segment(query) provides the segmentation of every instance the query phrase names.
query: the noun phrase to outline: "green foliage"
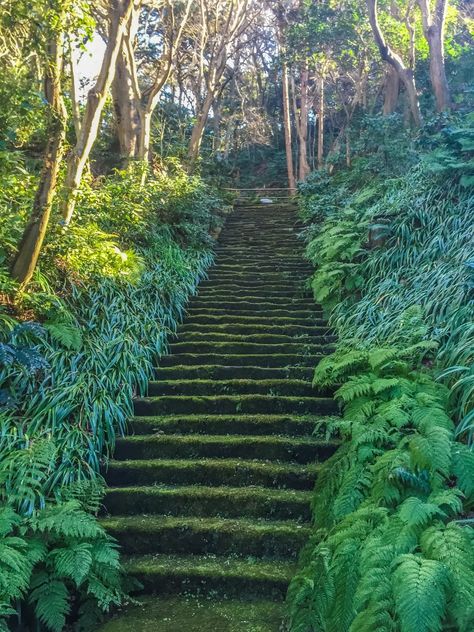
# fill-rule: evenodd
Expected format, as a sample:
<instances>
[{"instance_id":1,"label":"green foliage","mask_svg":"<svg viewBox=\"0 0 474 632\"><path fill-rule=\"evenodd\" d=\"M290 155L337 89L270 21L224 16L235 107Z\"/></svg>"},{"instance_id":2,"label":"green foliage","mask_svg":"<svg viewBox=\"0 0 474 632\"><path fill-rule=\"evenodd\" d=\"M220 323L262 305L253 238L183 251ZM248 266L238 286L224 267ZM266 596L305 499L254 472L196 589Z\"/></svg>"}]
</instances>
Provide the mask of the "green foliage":
<instances>
[{"instance_id":1,"label":"green foliage","mask_svg":"<svg viewBox=\"0 0 474 632\"><path fill-rule=\"evenodd\" d=\"M472 529L455 520L474 501L472 482L473 452L455 441L453 424L446 412L447 392L419 367L428 352L427 345L418 343L406 348L389 348L347 352L340 351L324 360L314 373L317 386L344 382L335 394L344 403L344 416L332 426L343 437L343 445L323 466L314 497L315 535L303 555L303 565L290 586L289 597L292 631L327 630L356 632L374 630L400 632L443 630L455 623L457 629L467 631L472 621L472 597L465 597L466 588L472 580L474 569L474 538Z\"/></svg>"},{"instance_id":2,"label":"green foliage","mask_svg":"<svg viewBox=\"0 0 474 632\"><path fill-rule=\"evenodd\" d=\"M80 604L95 604L99 612L107 612L112 605L120 605L124 597L122 573L116 544L104 531L95 517L85 511L78 500L71 499L59 504L48 504L41 510L26 518L15 512L11 505L1 505L0 510L0 601L4 606L0 612L0 620L6 630L8 617L13 617L17 611L8 605L19 601L23 619L38 629L60 632L64 629L72 610L80 608ZM76 628L81 629L82 622L80 616Z\"/></svg>"},{"instance_id":3,"label":"green foliage","mask_svg":"<svg viewBox=\"0 0 474 632\"><path fill-rule=\"evenodd\" d=\"M343 346L360 347L398 343L402 330L409 330L419 338L439 342L436 366L447 370L444 374L453 389L451 400L460 433L472 437L474 384L471 374L473 340L473 304L466 289L472 288L472 250L470 234L465 228L474 222L471 188L465 178L472 169L472 116L457 120L434 136L425 131L419 142L425 153L420 153L414 166L412 157L398 162L408 171L401 177L381 180L380 169L372 167L374 152L354 160L353 170L339 172L333 177L319 176L300 189L303 196L302 211L309 224L304 233L308 241L307 255L316 267L312 283L316 299L324 304ZM445 163L441 156L451 156ZM387 173L391 172L391 159ZM364 142L366 150L371 146Z\"/></svg>"}]
</instances>

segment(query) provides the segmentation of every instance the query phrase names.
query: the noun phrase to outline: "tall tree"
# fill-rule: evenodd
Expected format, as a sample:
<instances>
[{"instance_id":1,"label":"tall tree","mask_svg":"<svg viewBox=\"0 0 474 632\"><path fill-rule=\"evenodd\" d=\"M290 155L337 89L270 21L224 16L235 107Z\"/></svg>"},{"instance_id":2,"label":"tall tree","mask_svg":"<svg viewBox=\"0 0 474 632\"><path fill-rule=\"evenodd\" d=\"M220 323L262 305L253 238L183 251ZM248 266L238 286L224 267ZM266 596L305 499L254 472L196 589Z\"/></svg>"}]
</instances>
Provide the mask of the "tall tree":
<instances>
[{"instance_id":1,"label":"tall tree","mask_svg":"<svg viewBox=\"0 0 474 632\"><path fill-rule=\"evenodd\" d=\"M52 35L47 47L44 81L44 94L49 107L48 141L43 161L43 166L30 217L25 227L11 271L12 277L24 287L30 280L34 272L46 234L50 218L52 205L57 186L57 179L64 146L66 127L67 114L61 91L61 78L63 67L63 32L58 28Z\"/></svg>"},{"instance_id":2,"label":"tall tree","mask_svg":"<svg viewBox=\"0 0 474 632\"><path fill-rule=\"evenodd\" d=\"M444 37L446 14L448 4L448 0L436 0L433 12L431 9L430 0L418 0L422 16L423 32L429 47L430 55L430 77L436 101L436 107L439 112L449 110L451 105L450 94L445 68L444 51Z\"/></svg>"},{"instance_id":3,"label":"tall tree","mask_svg":"<svg viewBox=\"0 0 474 632\"><path fill-rule=\"evenodd\" d=\"M413 70L405 65L401 56L391 49L386 40L380 26L378 18L378 0L367 0L367 4L370 24L373 32L374 38L379 50L382 59L388 64L394 68L403 84L406 91L414 124L417 126L421 125L422 118L418 100L416 85Z\"/></svg>"},{"instance_id":4,"label":"tall tree","mask_svg":"<svg viewBox=\"0 0 474 632\"><path fill-rule=\"evenodd\" d=\"M94 86L89 92L78 139L68 158L67 172L64 187L64 201L62 205L63 222L66 227L70 223L75 207L77 197L84 169L97 136L102 112L112 82L115 74L117 58L120 50L123 35L131 16L134 6L133 0L110 0L108 39L98 78Z\"/></svg>"}]
</instances>

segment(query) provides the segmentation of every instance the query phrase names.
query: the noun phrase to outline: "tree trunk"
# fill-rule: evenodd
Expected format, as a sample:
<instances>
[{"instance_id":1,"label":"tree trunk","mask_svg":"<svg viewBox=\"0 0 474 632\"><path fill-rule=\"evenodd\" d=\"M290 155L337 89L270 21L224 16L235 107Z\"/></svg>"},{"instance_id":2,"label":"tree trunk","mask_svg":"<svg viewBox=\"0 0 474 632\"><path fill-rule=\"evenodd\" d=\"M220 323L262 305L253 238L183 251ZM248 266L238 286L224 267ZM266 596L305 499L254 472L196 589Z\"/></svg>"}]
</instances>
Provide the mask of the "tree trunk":
<instances>
[{"instance_id":1,"label":"tree trunk","mask_svg":"<svg viewBox=\"0 0 474 632\"><path fill-rule=\"evenodd\" d=\"M392 114L396 109L398 103L400 86L400 79L398 73L393 66L388 65L385 77L384 88L384 94L383 115L386 116Z\"/></svg>"},{"instance_id":2,"label":"tree trunk","mask_svg":"<svg viewBox=\"0 0 474 632\"><path fill-rule=\"evenodd\" d=\"M309 73L306 66L301 72L300 87L301 102L300 107L298 130L299 142L299 180L304 181L310 172L310 167L308 161L308 150L307 146L308 134L308 89Z\"/></svg>"},{"instance_id":3,"label":"tree trunk","mask_svg":"<svg viewBox=\"0 0 474 632\"><path fill-rule=\"evenodd\" d=\"M197 119L192 131L191 137L188 150L188 161L191 167L195 164L199 156L203 135L210 111L214 98L214 93L210 90L206 96L202 107L198 113Z\"/></svg>"},{"instance_id":4,"label":"tree trunk","mask_svg":"<svg viewBox=\"0 0 474 632\"><path fill-rule=\"evenodd\" d=\"M282 79L283 101L283 113L284 125L285 145L288 180L288 185L291 190L296 190L296 184L293 166L292 148L291 125L289 91L288 70L286 62L282 61Z\"/></svg>"},{"instance_id":5,"label":"tree trunk","mask_svg":"<svg viewBox=\"0 0 474 632\"><path fill-rule=\"evenodd\" d=\"M318 168L320 169L323 167L324 151L324 118L325 114L324 109L324 78L321 74L319 81L318 113L318 136L317 159Z\"/></svg>"},{"instance_id":6,"label":"tree trunk","mask_svg":"<svg viewBox=\"0 0 474 632\"><path fill-rule=\"evenodd\" d=\"M120 51L122 39L133 9L133 0L112 0L108 40L100 72L94 87L89 91L79 138L69 157L67 171L64 188L65 192L64 201L62 208L63 222L65 226L69 225L72 217L84 169L97 136L102 112L112 82L115 74L117 58Z\"/></svg>"},{"instance_id":7,"label":"tree trunk","mask_svg":"<svg viewBox=\"0 0 474 632\"><path fill-rule=\"evenodd\" d=\"M438 112L449 110L451 105L449 88L446 75L444 57L444 32L446 13L448 0L437 0L433 15L432 16L429 0L417 0L422 14L423 29L424 35L429 47L430 55L430 78L436 101L436 105Z\"/></svg>"},{"instance_id":8,"label":"tree trunk","mask_svg":"<svg viewBox=\"0 0 474 632\"><path fill-rule=\"evenodd\" d=\"M57 178L64 147L67 114L61 92L61 76L63 67L62 44L62 35L57 35L50 43L48 47L48 61L45 76L45 95L50 107L49 118L48 143L46 148L41 176L34 200L31 215L25 228L18 248L18 252L12 266L11 275L16 280L24 287L30 280L35 270L47 230L57 183Z\"/></svg>"},{"instance_id":9,"label":"tree trunk","mask_svg":"<svg viewBox=\"0 0 474 632\"><path fill-rule=\"evenodd\" d=\"M412 70L406 67L400 56L392 50L386 42L378 21L377 10L377 0L367 0L369 19L374 36L375 41L378 47L382 59L393 67L398 74L406 90L412 116L415 125L420 127L422 120L421 112L419 106L417 93L414 75Z\"/></svg>"},{"instance_id":10,"label":"tree trunk","mask_svg":"<svg viewBox=\"0 0 474 632\"><path fill-rule=\"evenodd\" d=\"M77 65L78 61L77 56L77 51L73 46L71 41L69 39L69 56L71 80L71 98L73 117L76 139L79 138L81 127L81 116L79 102L79 88L77 78Z\"/></svg>"},{"instance_id":11,"label":"tree trunk","mask_svg":"<svg viewBox=\"0 0 474 632\"><path fill-rule=\"evenodd\" d=\"M140 133L140 115L132 83L131 69L129 65L128 56L126 51L122 49L117 58L115 75L112 85L112 92L116 126L116 130L119 143L121 156L126 163L135 157L138 151L138 141Z\"/></svg>"}]
</instances>

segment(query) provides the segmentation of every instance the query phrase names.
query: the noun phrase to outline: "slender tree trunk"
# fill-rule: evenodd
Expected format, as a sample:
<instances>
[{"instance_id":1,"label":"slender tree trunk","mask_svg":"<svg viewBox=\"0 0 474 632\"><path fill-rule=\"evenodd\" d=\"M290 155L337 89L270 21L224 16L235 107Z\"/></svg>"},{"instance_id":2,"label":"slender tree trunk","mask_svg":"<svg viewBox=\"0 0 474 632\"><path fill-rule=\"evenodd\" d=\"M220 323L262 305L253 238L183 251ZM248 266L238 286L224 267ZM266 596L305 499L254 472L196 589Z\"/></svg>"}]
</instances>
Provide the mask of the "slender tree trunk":
<instances>
[{"instance_id":1,"label":"slender tree trunk","mask_svg":"<svg viewBox=\"0 0 474 632\"><path fill-rule=\"evenodd\" d=\"M424 35L429 47L430 55L430 78L436 101L436 107L439 112L449 110L451 106L450 93L445 69L444 52L444 34L446 14L448 0L436 0L436 4L432 15L429 0L417 0L422 14L423 29Z\"/></svg>"},{"instance_id":2,"label":"slender tree trunk","mask_svg":"<svg viewBox=\"0 0 474 632\"><path fill-rule=\"evenodd\" d=\"M100 72L95 85L89 92L79 138L69 157L67 171L64 188L65 192L64 201L62 208L63 222L65 226L69 225L72 217L84 169L97 136L102 112L109 90L115 74L117 58L121 47L122 38L133 9L133 0L112 0L108 40Z\"/></svg>"},{"instance_id":3,"label":"slender tree trunk","mask_svg":"<svg viewBox=\"0 0 474 632\"><path fill-rule=\"evenodd\" d=\"M79 138L81 127L81 115L79 103L79 87L77 79L77 65L78 61L77 56L77 51L69 40L69 58L70 64L71 86L71 97L73 117L76 139Z\"/></svg>"},{"instance_id":4,"label":"slender tree trunk","mask_svg":"<svg viewBox=\"0 0 474 632\"><path fill-rule=\"evenodd\" d=\"M400 86L400 79L398 73L393 66L387 65L387 69L385 77L384 88L384 94L383 115L386 116L392 114L396 109L398 103Z\"/></svg>"},{"instance_id":5,"label":"slender tree trunk","mask_svg":"<svg viewBox=\"0 0 474 632\"><path fill-rule=\"evenodd\" d=\"M205 127L208 119L210 110L214 99L214 93L210 90L206 96L203 104L198 114L196 122L193 128L188 150L188 160L191 167L195 164L198 159Z\"/></svg>"},{"instance_id":6,"label":"slender tree trunk","mask_svg":"<svg viewBox=\"0 0 474 632\"><path fill-rule=\"evenodd\" d=\"M67 114L61 92L61 77L63 66L62 35L58 35L50 43L48 47L48 62L45 77L45 95L50 107L50 120L48 134L49 138L43 162L43 167L35 197L30 218L24 230L11 271L12 277L24 287L30 280L35 270L47 230L57 183L57 178L64 147Z\"/></svg>"},{"instance_id":7,"label":"slender tree trunk","mask_svg":"<svg viewBox=\"0 0 474 632\"><path fill-rule=\"evenodd\" d=\"M289 91L288 70L286 61L282 61L282 66L283 113L284 125L285 145L288 180L288 185L291 190L296 190L296 183L293 167L291 123Z\"/></svg>"},{"instance_id":8,"label":"slender tree trunk","mask_svg":"<svg viewBox=\"0 0 474 632\"><path fill-rule=\"evenodd\" d=\"M401 57L390 48L386 41L379 25L377 13L377 0L367 0L369 19L374 36L375 41L378 47L382 59L393 67L398 74L405 88L410 106L410 109L415 126L421 126L422 119L413 71L405 66Z\"/></svg>"},{"instance_id":9,"label":"slender tree trunk","mask_svg":"<svg viewBox=\"0 0 474 632\"><path fill-rule=\"evenodd\" d=\"M324 100L324 77L321 75L319 79L318 111L318 136L317 159L318 168L320 169L323 167L324 153L324 119L325 115Z\"/></svg>"},{"instance_id":10,"label":"slender tree trunk","mask_svg":"<svg viewBox=\"0 0 474 632\"><path fill-rule=\"evenodd\" d=\"M306 66L301 72L300 87L301 99L298 128L299 144L299 180L304 181L310 172L310 167L308 161L308 93L309 72Z\"/></svg>"}]
</instances>

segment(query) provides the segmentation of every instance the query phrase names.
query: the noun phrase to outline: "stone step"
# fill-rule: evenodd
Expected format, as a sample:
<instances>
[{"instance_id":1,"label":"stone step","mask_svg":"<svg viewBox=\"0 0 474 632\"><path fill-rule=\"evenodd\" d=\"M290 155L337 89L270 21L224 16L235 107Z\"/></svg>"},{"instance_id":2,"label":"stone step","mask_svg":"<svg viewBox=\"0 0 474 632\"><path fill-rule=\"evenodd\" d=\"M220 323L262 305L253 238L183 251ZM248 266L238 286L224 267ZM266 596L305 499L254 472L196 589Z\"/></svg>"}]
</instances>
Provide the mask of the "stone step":
<instances>
[{"instance_id":1,"label":"stone step","mask_svg":"<svg viewBox=\"0 0 474 632\"><path fill-rule=\"evenodd\" d=\"M289 521L269 521L258 519L207 517L121 515L100 520L102 525L110 535L116 539L125 554L165 553L170 554L219 555L263 558L294 559L310 534L308 527Z\"/></svg>"},{"instance_id":2,"label":"stone step","mask_svg":"<svg viewBox=\"0 0 474 632\"><path fill-rule=\"evenodd\" d=\"M256 367L267 368L271 367L280 368L300 366L303 367L315 367L325 356L324 354L305 356L300 355L279 353L269 354L228 354L210 353L206 354L196 353L185 353L166 356L160 359L160 365L166 367L181 365L221 365L229 367Z\"/></svg>"},{"instance_id":3,"label":"stone step","mask_svg":"<svg viewBox=\"0 0 474 632\"><path fill-rule=\"evenodd\" d=\"M240 325L266 327L270 328L275 326L292 328L295 327L322 327L326 325L326 320L317 316L312 312L310 316L301 317L290 314L285 314L282 316L275 316L274 312L270 318L261 311L257 316L254 312L247 315L227 314L215 314L215 312L210 310L193 310L186 319L185 326L191 325L204 324L211 326L230 325L242 326Z\"/></svg>"},{"instance_id":4,"label":"stone step","mask_svg":"<svg viewBox=\"0 0 474 632\"><path fill-rule=\"evenodd\" d=\"M322 334L308 334L296 333L290 335L266 333L244 334L240 333L216 332L211 330L200 333L192 331L187 332L180 330L178 336L178 342L183 343L196 343L200 342L219 343L239 343L243 342L255 344L277 344L284 345L294 343L324 345L331 342L331 336Z\"/></svg>"},{"instance_id":5,"label":"stone step","mask_svg":"<svg viewBox=\"0 0 474 632\"><path fill-rule=\"evenodd\" d=\"M316 424L323 426L330 422L331 417L320 417L313 415L300 416L294 415L248 414L236 414L226 415L222 414L206 415L192 414L190 415L166 415L134 417L129 423L130 429L135 435L164 434L168 435L172 434L191 435L197 434L206 435L279 435L298 437L310 436L315 432Z\"/></svg>"},{"instance_id":6,"label":"stone step","mask_svg":"<svg viewBox=\"0 0 474 632\"><path fill-rule=\"evenodd\" d=\"M291 379L226 379L217 380L213 379L177 379L150 381L148 389L148 396L167 395L185 395L198 396L252 394L301 396L310 397L320 395L333 395L333 388L315 388L310 381Z\"/></svg>"},{"instance_id":7,"label":"stone step","mask_svg":"<svg viewBox=\"0 0 474 632\"><path fill-rule=\"evenodd\" d=\"M125 570L143 585L143 592L158 594L183 593L192 594L198 592L216 595L237 596L241 598L257 595L280 601L284 598L290 581L296 570L294 561L258 561L219 556L177 556L156 554L155 555L132 556L125 559Z\"/></svg>"},{"instance_id":8,"label":"stone step","mask_svg":"<svg viewBox=\"0 0 474 632\"><path fill-rule=\"evenodd\" d=\"M225 342L209 341L175 342L170 345L170 350L171 354L195 353L220 353L224 355L231 354L271 354L275 352L297 355L301 354L305 355L329 353L333 351L334 346L326 344L318 344L310 343L304 340L300 341L296 341L293 340L284 344L260 343L240 341Z\"/></svg>"},{"instance_id":9,"label":"stone step","mask_svg":"<svg viewBox=\"0 0 474 632\"><path fill-rule=\"evenodd\" d=\"M234 303L231 308L229 303L224 306L222 303L210 301L200 301L196 300L187 308L187 312L191 318L197 313L202 314L207 312L209 315L220 316L228 316L232 314L236 317L255 317L256 313L260 313L267 321L271 322L276 318L286 318L290 319L295 318L312 320L317 319L322 320L322 313L308 307L295 305L287 307L273 305L270 303L259 303L259 309L252 308L250 304L242 302L240 303Z\"/></svg>"},{"instance_id":10,"label":"stone step","mask_svg":"<svg viewBox=\"0 0 474 632\"><path fill-rule=\"evenodd\" d=\"M240 380L244 379L265 380L277 380L290 379L311 381L315 370L311 367L287 367L281 368L246 366L229 366L216 364L216 365L194 365L161 366L155 369L155 375L158 380L221 380Z\"/></svg>"},{"instance_id":11,"label":"stone step","mask_svg":"<svg viewBox=\"0 0 474 632\"><path fill-rule=\"evenodd\" d=\"M334 442L328 442L311 438L301 438L251 435L158 435L140 435L119 439L114 453L114 460L129 460L136 459L141 460L162 458L167 459L204 458L259 459L284 462L309 463L326 459L333 454L338 444Z\"/></svg>"},{"instance_id":12,"label":"stone step","mask_svg":"<svg viewBox=\"0 0 474 632\"><path fill-rule=\"evenodd\" d=\"M261 518L277 520L293 520L297 522L309 522L311 515L310 508L312 492L281 489L277 490L261 487L234 488L230 487L214 487L194 485L172 486L154 486L120 487L108 488L104 501L107 511L111 514L133 515L144 514L159 514L179 516L239 518Z\"/></svg>"},{"instance_id":13,"label":"stone step","mask_svg":"<svg viewBox=\"0 0 474 632\"><path fill-rule=\"evenodd\" d=\"M268 340L267 336L273 336L285 338L321 338L327 341L332 342L335 338L327 326L297 325L299 324L287 325L283 324L273 325L268 322L263 324L231 323L216 324L212 323L186 323L178 328L178 334L181 340L186 335L194 335L201 338L218 336L231 335L245 337L250 342L259 335L262 341Z\"/></svg>"},{"instance_id":14,"label":"stone step","mask_svg":"<svg viewBox=\"0 0 474 632\"><path fill-rule=\"evenodd\" d=\"M291 414L316 414L321 415L334 414L338 412L338 406L332 397L305 397L261 395L245 395L188 396L164 396L137 398L134 403L135 415L142 415L147 416L161 414L225 414L244 413L253 414L258 413L262 414L269 413L274 414L278 413Z\"/></svg>"},{"instance_id":15,"label":"stone step","mask_svg":"<svg viewBox=\"0 0 474 632\"><path fill-rule=\"evenodd\" d=\"M319 468L318 464L305 465L238 459L192 459L174 460L157 459L149 460L109 461L107 476L108 484L112 486L136 486L160 484L187 485L193 484L215 486L228 485L234 487L262 486L279 489L311 490L314 486Z\"/></svg>"},{"instance_id":16,"label":"stone step","mask_svg":"<svg viewBox=\"0 0 474 632\"><path fill-rule=\"evenodd\" d=\"M314 300L310 297L297 296L293 297L288 296L268 295L260 295L256 292L250 295L241 293L237 294L222 291L220 292L211 292L204 288L188 303L192 306L199 305L205 306L208 303L214 305L218 303L230 309L235 309L234 305L243 306L255 306L255 311L261 311L263 303L263 310L267 305L276 306L286 309L299 308L308 308L315 312L320 313L315 308Z\"/></svg>"}]
</instances>

